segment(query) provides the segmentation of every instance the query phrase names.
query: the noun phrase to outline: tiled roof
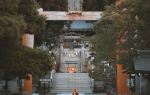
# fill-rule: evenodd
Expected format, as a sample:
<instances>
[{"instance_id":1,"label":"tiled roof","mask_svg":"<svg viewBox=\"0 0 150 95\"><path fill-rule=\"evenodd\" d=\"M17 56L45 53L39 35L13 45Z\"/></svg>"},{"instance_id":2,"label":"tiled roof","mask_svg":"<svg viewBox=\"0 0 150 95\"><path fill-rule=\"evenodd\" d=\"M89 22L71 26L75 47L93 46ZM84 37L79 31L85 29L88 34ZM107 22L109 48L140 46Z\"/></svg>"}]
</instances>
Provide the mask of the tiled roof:
<instances>
[{"instance_id":1,"label":"tiled roof","mask_svg":"<svg viewBox=\"0 0 150 95\"><path fill-rule=\"evenodd\" d=\"M93 24L92 23L88 23L85 21L73 21L71 25L70 29L93 29Z\"/></svg>"}]
</instances>

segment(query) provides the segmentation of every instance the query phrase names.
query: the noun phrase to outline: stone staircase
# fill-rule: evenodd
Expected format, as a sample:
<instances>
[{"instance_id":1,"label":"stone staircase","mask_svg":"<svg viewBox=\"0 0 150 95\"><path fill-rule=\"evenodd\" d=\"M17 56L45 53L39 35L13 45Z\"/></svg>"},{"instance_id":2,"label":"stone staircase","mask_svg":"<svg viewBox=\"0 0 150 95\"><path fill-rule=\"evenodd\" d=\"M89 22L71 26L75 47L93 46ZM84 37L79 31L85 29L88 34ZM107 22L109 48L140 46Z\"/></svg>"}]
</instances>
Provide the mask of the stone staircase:
<instances>
[{"instance_id":1,"label":"stone staircase","mask_svg":"<svg viewBox=\"0 0 150 95\"><path fill-rule=\"evenodd\" d=\"M55 73L53 78L53 82L52 87L50 91L51 94L57 94L55 93L59 94L62 93L60 94L65 93L72 93L73 88L74 89L76 89L80 92L78 93L85 93L83 94L88 93L92 93L91 84L91 80L88 75L88 73L71 73L73 74L67 73Z\"/></svg>"}]
</instances>

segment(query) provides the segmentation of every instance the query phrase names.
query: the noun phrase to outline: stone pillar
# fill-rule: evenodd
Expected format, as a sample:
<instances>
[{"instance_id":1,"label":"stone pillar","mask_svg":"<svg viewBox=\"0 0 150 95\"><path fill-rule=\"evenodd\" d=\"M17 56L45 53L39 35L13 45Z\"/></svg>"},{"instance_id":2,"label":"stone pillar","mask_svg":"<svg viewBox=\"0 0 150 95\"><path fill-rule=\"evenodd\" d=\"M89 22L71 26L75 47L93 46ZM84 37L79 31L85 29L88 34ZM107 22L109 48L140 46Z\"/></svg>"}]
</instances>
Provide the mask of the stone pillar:
<instances>
[{"instance_id":1,"label":"stone pillar","mask_svg":"<svg viewBox=\"0 0 150 95\"><path fill-rule=\"evenodd\" d=\"M127 76L123 75L122 70L122 64L117 64L117 91L118 95L129 95L129 88L127 86L127 78L128 80Z\"/></svg>"},{"instance_id":2,"label":"stone pillar","mask_svg":"<svg viewBox=\"0 0 150 95\"><path fill-rule=\"evenodd\" d=\"M120 64L119 61L120 52L121 52L123 51L118 48L118 47L120 43L120 39L118 39L116 44L117 46L116 55L116 59L117 63L116 66L117 72L116 81L117 91L117 95L130 95L130 92L128 87L127 86L127 82L128 76L125 75L127 74L123 74L123 64Z\"/></svg>"},{"instance_id":3,"label":"stone pillar","mask_svg":"<svg viewBox=\"0 0 150 95\"><path fill-rule=\"evenodd\" d=\"M61 44L60 47L60 63L62 63L63 57L63 44Z\"/></svg>"},{"instance_id":4,"label":"stone pillar","mask_svg":"<svg viewBox=\"0 0 150 95\"><path fill-rule=\"evenodd\" d=\"M25 77L23 91L23 95L32 95L32 75L31 74L27 74ZM22 37L22 45L29 48L34 48L34 34L30 34L26 33L27 34L23 34Z\"/></svg>"},{"instance_id":5,"label":"stone pillar","mask_svg":"<svg viewBox=\"0 0 150 95\"><path fill-rule=\"evenodd\" d=\"M63 44L61 42L60 46L59 55L59 60L60 66L61 67L63 60ZM63 71L61 68L60 69L60 71Z\"/></svg>"},{"instance_id":6,"label":"stone pillar","mask_svg":"<svg viewBox=\"0 0 150 95\"><path fill-rule=\"evenodd\" d=\"M24 95L32 95L32 75L31 74L27 74L25 77L24 81L23 94Z\"/></svg>"},{"instance_id":7,"label":"stone pillar","mask_svg":"<svg viewBox=\"0 0 150 95\"><path fill-rule=\"evenodd\" d=\"M117 6L115 7L120 7L120 6L122 2L122 0L116 0L115 5Z\"/></svg>"},{"instance_id":8,"label":"stone pillar","mask_svg":"<svg viewBox=\"0 0 150 95\"><path fill-rule=\"evenodd\" d=\"M34 34L30 34L26 33L27 34L23 34L22 37L22 45L26 47L33 48L34 48Z\"/></svg>"},{"instance_id":9,"label":"stone pillar","mask_svg":"<svg viewBox=\"0 0 150 95\"><path fill-rule=\"evenodd\" d=\"M81 47L81 62L80 65L81 63L80 67L81 65L80 69L81 67L81 72L83 72L85 61L85 57L84 48L84 44L82 44Z\"/></svg>"}]
</instances>

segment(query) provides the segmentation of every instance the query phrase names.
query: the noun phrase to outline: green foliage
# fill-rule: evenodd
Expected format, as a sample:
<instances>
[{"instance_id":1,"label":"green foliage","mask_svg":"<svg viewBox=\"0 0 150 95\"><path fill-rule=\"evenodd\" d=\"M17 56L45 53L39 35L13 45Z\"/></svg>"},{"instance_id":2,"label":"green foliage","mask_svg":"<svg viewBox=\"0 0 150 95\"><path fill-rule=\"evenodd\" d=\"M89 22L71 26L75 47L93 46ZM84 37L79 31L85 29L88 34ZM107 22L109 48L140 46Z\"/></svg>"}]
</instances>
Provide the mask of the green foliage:
<instances>
[{"instance_id":1,"label":"green foliage","mask_svg":"<svg viewBox=\"0 0 150 95\"><path fill-rule=\"evenodd\" d=\"M148 20L150 16L150 4L149 6L150 1L148 0L144 1L140 0L123 0L123 3L121 7L117 9L112 6L107 6L105 12L104 10L103 16L100 21L96 24L95 28L96 32L96 36L93 39L94 44L93 47L95 49L98 56L97 58L101 60L112 60L112 58L115 58L116 50L119 50L119 59L118 61L123 64L124 64L125 67L130 67L132 62L132 55L131 48L140 49L150 49L150 32L149 34L150 29L147 27L150 25L150 21ZM118 42L118 46L117 44Z\"/></svg>"},{"instance_id":2,"label":"green foliage","mask_svg":"<svg viewBox=\"0 0 150 95\"><path fill-rule=\"evenodd\" d=\"M23 32L22 31L26 33L30 33L35 34L35 41L40 41L36 39L38 38L38 36L41 32L45 30L45 28L46 22L45 24L46 19L45 17L38 15L37 9L39 8L38 2L37 4L34 0L1 0L0 3L0 16L6 16L14 18L15 20L20 21L20 23L24 22L26 23L25 27L20 27L23 29L19 32ZM37 42L36 42L34 43L39 43Z\"/></svg>"},{"instance_id":3,"label":"green foliage","mask_svg":"<svg viewBox=\"0 0 150 95\"><path fill-rule=\"evenodd\" d=\"M142 46L142 47L146 49L150 49L150 27L149 29L150 23L150 19L149 21L150 17L150 1L149 0L145 0L144 2L141 0L138 1L140 2L137 2L135 9L136 13L139 18L139 20L142 24L141 26L140 24L139 31L140 32L139 35L140 35L142 39L140 40L144 40L144 42Z\"/></svg>"},{"instance_id":4,"label":"green foliage","mask_svg":"<svg viewBox=\"0 0 150 95\"><path fill-rule=\"evenodd\" d=\"M136 29L136 31L134 31L136 35L137 36L135 37L134 37L135 35L133 35L135 41L136 49L149 49L150 47L150 37L149 39L150 34L149 31L150 31L149 27L150 23L149 18L150 20L150 4L149 6L150 1L148 0L143 1L141 0L124 0L123 7L126 7L127 8L129 13L132 18L132 19L136 19L136 25L134 26Z\"/></svg>"},{"instance_id":5,"label":"green foliage","mask_svg":"<svg viewBox=\"0 0 150 95\"><path fill-rule=\"evenodd\" d=\"M101 78L100 73L101 75L100 70L97 69L91 70L88 72L91 79L92 78L95 80L102 80L102 76Z\"/></svg>"},{"instance_id":6,"label":"green foliage","mask_svg":"<svg viewBox=\"0 0 150 95\"><path fill-rule=\"evenodd\" d=\"M83 11L99 11L100 9L100 11L104 10L104 1L102 0L83 0Z\"/></svg>"},{"instance_id":7,"label":"green foliage","mask_svg":"<svg viewBox=\"0 0 150 95\"><path fill-rule=\"evenodd\" d=\"M23 33L26 27L26 23L25 22L22 18L22 17L17 16L19 17L11 16L0 16L0 34L6 32L11 32L9 31L18 33L18 35L22 35L20 34Z\"/></svg>"},{"instance_id":8,"label":"green foliage","mask_svg":"<svg viewBox=\"0 0 150 95\"><path fill-rule=\"evenodd\" d=\"M23 75L28 72L30 72L34 75L39 76L43 75L44 73L51 69L51 68L53 61L49 55L45 52L38 50L31 49L23 47L21 44L21 37L23 33L24 32L28 32L32 33L37 34L43 30L45 26L45 18L41 16L39 16L36 9L37 9L38 5L34 0L1 0L0 3L0 60L0 72L3 72L4 74L3 78L7 80L11 79L19 75Z\"/></svg>"},{"instance_id":9,"label":"green foliage","mask_svg":"<svg viewBox=\"0 0 150 95\"><path fill-rule=\"evenodd\" d=\"M97 32L95 39L96 37L96 42L95 46L96 50L98 53L98 57L101 59L109 59L108 55L109 56L111 56L111 55L113 52L115 48L115 35L112 33L115 32L111 30L112 28L111 23L112 25L112 21L104 19L103 20L102 18L101 23L97 24L101 27L97 28L99 30L97 31L96 29L96 34ZM111 45L111 49L110 47Z\"/></svg>"},{"instance_id":10,"label":"green foliage","mask_svg":"<svg viewBox=\"0 0 150 95\"><path fill-rule=\"evenodd\" d=\"M11 51L11 49L13 49L17 48L18 44L20 41L20 37L22 33L25 29L26 28L26 24L21 18L11 17L6 16L2 16L1 18L0 16L0 47L2 51L2 52L6 52L10 53Z\"/></svg>"},{"instance_id":11,"label":"green foliage","mask_svg":"<svg viewBox=\"0 0 150 95\"><path fill-rule=\"evenodd\" d=\"M39 40L34 43L37 45L41 45L42 42L46 42L48 46L49 44L51 50L51 45L52 43L56 45L58 43L59 39L58 39L60 34L62 34L62 29L64 25L64 21L60 22L62 21L57 22L59 21L50 21L52 22L48 21L46 27L45 31L44 31L37 35L39 38L37 39Z\"/></svg>"},{"instance_id":12,"label":"green foliage","mask_svg":"<svg viewBox=\"0 0 150 95\"><path fill-rule=\"evenodd\" d=\"M44 10L51 11L67 11L68 10L67 6L68 8L67 1L68 0L37 0L37 1Z\"/></svg>"},{"instance_id":13,"label":"green foliage","mask_svg":"<svg viewBox=\"0 0 150 95\"><path fill-rule=\"evenodd\" d=\"M0 63L0 70L1 70L6 74L5 79L9 79L13 77L15 77L16 74L14 57L16 56L15 53L16 53L15 51L20 47L20 43L19 39L20 41L21 31L23 31L25 28L25 23L22 19L18 18L15 18L6 16L2 16L1 18L0 16L0 60L1 58ZM7 76L9 77L6 77Z\"/></svg>"},{"instance_id":14,"label":"green foliage","mask_svg":"<svg viewBox=\"0 0 150 95\"><path fill-rule=\"evenodd\" d=\"M122 52L119 54L119 58L118 63L124 64L123 65L124 68L128 68L128 69L132 70L133 56L132 52L130 51L132 50L128 50L128 52Z\"/></svg>"},{"instance_id":15,"label":"green foliage","mask_svg":"<svg viewBox=\"0 0 150 95\"><path fill-rule=\"evenodd\" d=\"M40 35L44 32L42 31L45 31L46 22L46 18L44 16L40 16L37 11L37 10L39 7L38 3L33 0L20 0L19 6L19 10L18 13L23 16L24 19L27 24L27 27L25 31L23 32L28 33L34 34L35 38L35 46L39 45L39 42L40 44L42 40Z\"/></svg>"},{"instance_id":16,"label":"green foliage","mask_svg":"<svg viewBox=\"0 0 150 95\"><path fill-rule=\"evenodd\" d=\"M24 18L27 23L27 27L25 32L30 33L37 34L44 30L45 28L45 24L46 24L45 22L46 18L42 16L38 15L37 8L38 10L39 5L33 0L21 0L19 4L19 14L21 14Z\"/></svg>"},{"instance_id":17,"label":"green foliage","mask_svg":"<svg viewBox=\"0 0 150 95\"><path fill-rule=\"evenodd\" d=\"M117 0L103 0L105 5L108 5L115 4L115 1Z\"/></svg>"},{"instance_id":18,"label":"green foliage","mask_svg":"<svg viewBox=\"0 0 150 95\"><path fill-rule=\"evenodd\" d=\"M113 16L110 16L110 14L111 12L107 13L104 13L104 15L102 19L96 24L95 28L96 34L94 38L93 39L94 43L94 47L92 47L96 50L97 54L98 61L102 60L106 60L111 59L114 55L114 54L116 47L116 34L115 27L116 27L115 25Z\"/></svg>"},{"instance_id":19,"label":"green foliage","mask_svg":"<svg viewBox=\"0 0 150 95\"><path fill-rule=\"evenodd\" d=\"M33 76L41 76L45 74L46 72L50 70L53 64L53 60L52 59L48 54L47 52L33 49L27 48L22 48L21 50L16 53L18 54L17 57L18 55L17 60L18 58L17 62L18 61L17 63L19 64L17 70L21 72L22 73L28 73L28 72L33 74Z\"/></svg>"},{"instance_id":20,"label":"green foliage","mask_svg":"<svg viewBox=\"0 0 150 95\"><path fill-rule=\"evenodd\" d=\"M16 15L18 11L18 6L19 0L0 0L0 16L7 15L11 15L9 14L13 15Z\"/></svg>"},{"instance_id":21,"label":"green foliage","mask_svg":"<svg viewBox=\"0 0 150 95\"><path fill-rule=\"evenodd\" d=\"M37 0L37 1L44 10L51 11L67 11L68 9L68 5L67 4L68 0ZM83 0L83 10L86 11L92 11L103 10L104 8L104 1L102 0ZM110 2L108 3L112 3L113 1L114 0L109 0Z\"/></svg>"}]
</instances>

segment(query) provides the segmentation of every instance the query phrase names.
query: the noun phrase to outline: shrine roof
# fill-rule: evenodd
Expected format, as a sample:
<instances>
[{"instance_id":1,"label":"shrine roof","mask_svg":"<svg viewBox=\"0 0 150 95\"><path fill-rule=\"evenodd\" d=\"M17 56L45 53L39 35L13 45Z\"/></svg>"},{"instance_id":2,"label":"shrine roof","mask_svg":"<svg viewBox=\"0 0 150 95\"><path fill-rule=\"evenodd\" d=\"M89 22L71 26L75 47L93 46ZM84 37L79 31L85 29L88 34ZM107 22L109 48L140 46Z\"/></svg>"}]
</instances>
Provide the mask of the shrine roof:
<instances>
[{"instance_id":1,"label":"shrine roof","mask_svg":"<svg viewBox=\"0 0 150 95\"><path fill-rule=\"evenodd\" d=\"M146 73L150 73L150 50L137 50L136 57L135 55L133 62L134 60L134 64L135 72L139 73L138 72L142 73L140 72Z\"/></svg>"}]
</instances>

